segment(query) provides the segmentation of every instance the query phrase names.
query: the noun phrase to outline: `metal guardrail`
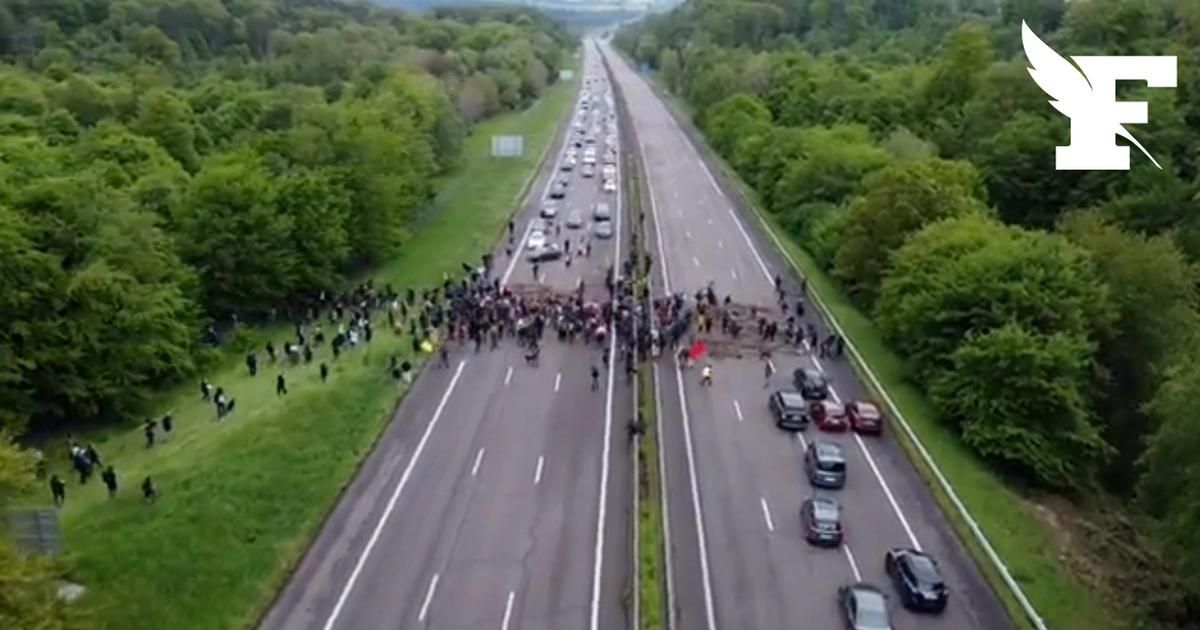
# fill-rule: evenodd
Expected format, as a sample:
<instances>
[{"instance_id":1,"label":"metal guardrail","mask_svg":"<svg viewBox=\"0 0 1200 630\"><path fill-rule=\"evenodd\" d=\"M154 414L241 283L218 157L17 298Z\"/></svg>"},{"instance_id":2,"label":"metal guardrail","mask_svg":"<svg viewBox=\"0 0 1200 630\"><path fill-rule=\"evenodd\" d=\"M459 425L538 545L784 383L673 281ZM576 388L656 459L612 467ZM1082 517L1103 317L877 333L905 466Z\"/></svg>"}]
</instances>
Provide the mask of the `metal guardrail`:
<instances>
[{"instance_id":1,"label":"metal guardrail","mask_svg":"<svg viewBox=\"0 0 1200 630\"><path fill-rule=\"evenodd\" d=\"M959 496L899 408L872 370L861 353L826 304L816 289L809 285L812 296L827 320L845 342L856 367L882 399L917 451L923 463L933 475L941 489L971 533L975 541L983 550L988 559L1024 612L1029 622L1038 630L1048 630L1048 627ZM672 116L705 162L717 165L720 185L725 196L735 200L742 211L753 214L778 251L798 274L805 275L784 246L778 235L763 215L756 202L747 198L739 185L730 182L737 176L729 172L726 164L707 143L689 119L680 112L672 97L663 93L659 86L643 78L654 92L667 107Z\"/></svg>"}]
</instances>

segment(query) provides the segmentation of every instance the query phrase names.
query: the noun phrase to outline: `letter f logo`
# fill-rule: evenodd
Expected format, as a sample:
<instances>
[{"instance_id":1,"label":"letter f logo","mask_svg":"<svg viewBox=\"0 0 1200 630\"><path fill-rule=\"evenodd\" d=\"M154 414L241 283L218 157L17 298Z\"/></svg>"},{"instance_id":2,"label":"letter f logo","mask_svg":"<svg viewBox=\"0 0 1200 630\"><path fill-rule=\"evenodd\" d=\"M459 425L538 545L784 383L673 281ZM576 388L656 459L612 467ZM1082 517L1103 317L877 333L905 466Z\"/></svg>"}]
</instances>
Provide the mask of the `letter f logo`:
<instances>
[{"instance_id":1,"label":"letter f logo","mask_svg":"<svg viewBox=\"0 0 1200 630\"><path fill-rule=\"evenodd\" d=\"M1146 102L1117 102L1116 97L1116 82L1120 80L1144 80L1148 86L1157 88L1176 87L1176 56L1072 56L1078 69L1037 37L1023 20L1022 25L1023 47L1030 64L1029 73L1039 87L1052 98L1050 104L1061 113L1071 119L1071 144L1056 148L1056 170L1129 170L1129 147L1115 144L1115 136L1121 136L1134 145L1158 167L1162 168L1137 139L1124 128L1122 124L1145 124L1149 118Z\"/></svg>"}]
</instances>

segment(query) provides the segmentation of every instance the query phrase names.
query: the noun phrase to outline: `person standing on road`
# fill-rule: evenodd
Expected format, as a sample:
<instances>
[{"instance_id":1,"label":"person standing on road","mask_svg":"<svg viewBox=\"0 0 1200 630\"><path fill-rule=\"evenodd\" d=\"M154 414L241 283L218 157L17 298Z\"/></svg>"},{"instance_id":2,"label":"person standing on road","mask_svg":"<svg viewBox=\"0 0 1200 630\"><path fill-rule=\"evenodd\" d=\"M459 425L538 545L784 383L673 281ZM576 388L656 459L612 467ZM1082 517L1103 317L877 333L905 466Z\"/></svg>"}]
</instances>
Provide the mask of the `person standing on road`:
<instances>
[{"instance_id":1,"label":"person standing on road","mask_svg":"<svg viewBox=\"0 0 1200 630\"><path fill-rule=\"evenodd\" d=\"M775 368L768 353L764 353L763 357L764 371L764 388L769 387L771 378L775 372Z\"/></svg>"},{"instance_id":2,"label":"person standing on road","mask_svg":"<svg viewBox=\"0 0 1200 630\"><path fill-rule=\"evenodd\" d=\"M56 507L62 507L65 503L65 499L66 485L58 475L55 474L51 476L49 483L54 503Z\"/></svg>"},{"instance_id":3,"label":"person standing on road","mask_svg":"<svg viewBox=\"0 0 1200 630\"><path fill-rule=\"evenodd\" d=\"M439 349L439 358L441 367L445 368L449 368L448 351L444 342Z\"/></svg>"},{"instance_id":4,"label":"person standing on road","mask_svg":"<svg viewBox=\"0 0 1200 630\"><path fill-rule=\"evenodd\" d=\"M599 383L600 371L598 367L592 364L591 369L591 390L596 392L599 388Z\"/></svg>"},{"instance_id":5,"label":"person standing on road","mask_svg":"<svg viewBox=\"0 0 1200 630\"><path fill-rule=\"evenodd\" d=\"M277 396L284 395L288 393L286 385L286 381L284 376L281 372L277 377L276 382L276 392Z\"/></svg>"},{"instance_id":6,"label":"person standing on road","mask_svg":"<svg viewBox=\"0 0 1200 630\"><path fill-rule=\"evenodd\" d=\"M702 386L711 387L713 375L713 368L711 363L706 364L702 370L702 374L700 383Z\"/></svg>"},{"instance_id":7,"label":"person standing on road","mask_svg":"<svg viewBox=\"0 0 1200 630\"><path fill-rule=\"evenodd\" d=\"M538 263L534 263L532 266L532 270L533 278L535 282L540 282L539 273L540 268Z\"/></svg>"}]
</instances>

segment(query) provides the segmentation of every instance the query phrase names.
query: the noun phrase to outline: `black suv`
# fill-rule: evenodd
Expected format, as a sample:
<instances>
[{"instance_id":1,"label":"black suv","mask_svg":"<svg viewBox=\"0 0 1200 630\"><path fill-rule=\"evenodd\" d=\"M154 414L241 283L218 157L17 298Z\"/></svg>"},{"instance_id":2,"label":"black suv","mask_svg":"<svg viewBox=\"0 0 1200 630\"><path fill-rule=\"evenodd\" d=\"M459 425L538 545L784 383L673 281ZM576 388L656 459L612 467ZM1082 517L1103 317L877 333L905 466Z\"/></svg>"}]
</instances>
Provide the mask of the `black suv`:
<instances>
[{"instance_id":1,"label":"black suv","mask_svg":"<svg viewBox=\"0 0 1200 630\"><path fill-rule=\"evenodd\" d=\"M885 555L885 569L898 592L903 605L910 610L926 612L939 613L945 609L949 593L945 585L936 561L922 552L914 549L898 548L887 551Z\"/></svg>"},{"instance_id":2,"label":"black suv","mask_svg":"<svg viewBox=\"0 0 1200 630\"><path fill-rule=\"evenodd\" d=\"M823 400L827 398L829 394L829 383L825 376L816 370L807 368L799 368L793 374L793 379L796 389L799 390L803 397L809 400Z\"/></svg>"},{"instance_id":3,"label":"black suv","mask_svg":"<svg viewBox=\"0 0 1200 630\"><path fill-rule=\"evenodd\" d=\"M787 430L802 431L807 428L808 420L806 413L806 401L798 392L781 390L770 395L768 402L770 408L774 416L777 427Z\"/></svg>"},{"instance_id":4,"label":"black suv","mask_svg":"<svg viewBox=\"0 0 1200 630\"><path fill-rule=\"evenodd\" d=\"M845 486L846 478L846 462L841 449L836 443L818 440L809 444L805 454L805 468L810 483L814 486L822 488L839 489Z\"/></svg>"}]
</instances>

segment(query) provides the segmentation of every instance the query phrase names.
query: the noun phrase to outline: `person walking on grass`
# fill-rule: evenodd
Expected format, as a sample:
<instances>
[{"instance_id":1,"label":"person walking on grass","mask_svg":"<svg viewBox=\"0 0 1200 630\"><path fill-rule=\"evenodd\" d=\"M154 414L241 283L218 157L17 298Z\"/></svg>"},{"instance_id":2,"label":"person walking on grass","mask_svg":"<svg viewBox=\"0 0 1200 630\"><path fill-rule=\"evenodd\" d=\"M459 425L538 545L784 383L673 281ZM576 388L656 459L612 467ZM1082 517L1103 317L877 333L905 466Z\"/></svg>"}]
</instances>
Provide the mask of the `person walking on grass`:
<instances>
[{"instance_id":1,"label":"person walking on grass","mask_svg":"<svg viewBox=\"0 0 1200 630\"><path fill-rule=\"evenodd\" d=\"M118 488L118 484L116 474L114 468L110 465L101 472L101 478L108 491L108 495L110 499L114 498Z\"/></svg>"},{"instance_id":2,"label":"person walking on grass","mask_svg":"<svg viewBox=\"0 0 1200 630\"><path fill-rule=\"evenodd\" d=\"M287 395L288 391L286 385L286 381L284 376L281 372L281 374L277 375L276 384L276 392L277 396Z\"/></svg>"},{"instance_id":3,"label":"person walking on grass","mask_svg":"<svg viewBox=\"0 0 1200 630\"><path fill-rule=\"evenodd\" d=\"M326 363L322 362L319 366L320 376L322 383L327 382L329 374L329 369Z\"/></svg>"},{"instance_id":4,"label":"person walking on grass","mask_svg":"<svg viewBox=\"0 0 1200 630\"><path fill-rule=\"evenodd\" d=\"M155 441L156 425L157 423L152 419L148 419L144 422L143 431L146 441L146 448L150 448L154 446Z\"/></svg>"},{"instance_id":5,"label":"person walking on grass","mask_svg":"<svg viewBox=\"0 0 1200 630\"><path fill-rule=\"evenodd\" d=\"M144 480L141 486L144 500L147 504L152 504L156 502L158 494L157 489L150 476L147 476Z\"/></svg>"},{"instance_id":6,"label":"person walking on grass","mask_svg":"<svg viewBox=\"0 0 1200 630\"><path fill-rule=\"evenodd\" d=\"M65 503L66 484L62 480L57 474L51 476L49 483L54 503L56 507L62 507Z\"/></svg>"},{"instance_id":7,"label":"person walking on grass","mask_svg":"<svg viewBox=\"0 0 1200 630\"><path fill-rule=\"evenodd\" d=\"M163 433L162 440L164 443L170 440L171 433L173 430L173 416L172 412L167 412L161 419L160 423Z\"/></svg>"},{"instance_id":8,"label":"person walking on grass","mask_svg":"<svg viewBox=\"0 0 1200 630\"><path fill-rule=\"evenodd\" d=\"M258 367L257 357L255 353L249 353L246 357L245 361L248 369L249 375L252 377L256 376Z\"/></svg>"}]
</instances>

